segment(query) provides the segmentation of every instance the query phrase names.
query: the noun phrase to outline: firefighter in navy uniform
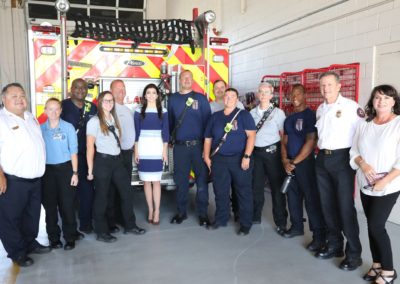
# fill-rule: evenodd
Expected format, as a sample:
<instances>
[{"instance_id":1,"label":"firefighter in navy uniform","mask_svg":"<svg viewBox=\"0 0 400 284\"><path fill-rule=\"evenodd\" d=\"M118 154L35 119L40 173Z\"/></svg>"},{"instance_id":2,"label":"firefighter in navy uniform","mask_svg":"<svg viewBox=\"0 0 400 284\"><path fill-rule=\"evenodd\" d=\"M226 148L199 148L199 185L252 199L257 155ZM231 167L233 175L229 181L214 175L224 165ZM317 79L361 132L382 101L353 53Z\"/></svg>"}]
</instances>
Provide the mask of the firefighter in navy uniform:
<instances>
[{"instance_id":1,"label":"firefighter in navy uniform","mask_svg":"<svg viewBox=\"0 0 400 284\"><path fill-rule=\"evenodd\" d=\"M352 145L353 138L358 122L366 115L357 103L340 95L341 84L338 75L333 72L327 72L320 75L320 90L325 102L318 107L316 115L317 119L316 125L318 132L318 144L319 150L316 161L316 174L322 209L328 232L327 237L327 245L316 253L316 257L323 259L343 256L344 235L347 240L345 251L345 259L340 263L339 267L344 270L353 270L362 264L361 255L362 248L359 237L359 228L356 209L354 205L355 171L349 166L349 150Z\"/></svg>"},{"instance_id":2,"label":"firefighter in navy uniform","mask_svg":"<svg viewBox=\"0 0 400 284\"><path fill-rule=\"evenodd\" d=\"M287 238L304 235L303 214L303 199L308 216L310 230L313 234L313 241L307 245L307 249L314 252L320 249L325 243L325 227L317 187L315 175L315 163L314 150L316 145L317 131L315 127L316 117L314 112L306 106L306 96L304 86L300 84L294 84L292 90L290 99L294 108L294 113L288 116L284 123L284 132L281 150L282 162L286 172L294 175L290 183L287 191L288 203L288 207L290 214L291 228L282 235Z\"/></svg>"},{"instance_id":3,"label":"firefighter in navy uniform","mask_svg":"<svg viewBox=\"0 0 400 284\"><path fill-rule=\"evenodd\" d=\"M189 178L190 170L193 169L195 176L197 190L196 195L196 203L200 226L208 225L209 223L207 212L208 204L208 173L207 168L202 158L203 148L204 130L207 122L211 114L210 106L206 96L192 91L193 77L192 71L185 70L180 73L179 79L181 88L180 92L175 93L170 96L168 104L169 123L171 132L171 141L174 146L173 150L174 166L174 178L177 188L176 192L177 208L177 214L171 219L171 223L181 224L187 217L187 213L189 182Z\"/></svg>"},{"instance_id":4,"label":"firefighter in navy uniform","mask_svg":"<svg viewBox=\"0 0 400 284\"><path fill-rule=\"evenodd\" d=\"M225 93L224 99L225 109L213 114L207 125L205 133L204 152L204 159L213 177L213 183L216 205L215 221L208 229L217 229L222 226L226 226L230 215L230 201L229 199L231 186L237 188L235 192L239 206L239 216L240 228L238 232L239 235L247 235L252 225L253 202L252 197L252 162L250 158L254 147L256 133L256 129L254 121L248 112L237 108L238 93L236 89L232 88L228 88Z\"/></svg>"},{"instance_id":5,"label":"firefighter in navy uniform","mask_svg":"<svg viewBox=\"0 0 400 284\"><path fill-rule=\"evenodd\" d=\"M75 127L78 139L78 172L79 182L77 186L77 190L79 203L79 215L80 225L79 230L85 233L91 233L93 229L92 224L92 213L93 195L94 191L93 186L93 182L87 180L88 171L86 157L86 126L89 119L97 113L97 106L91 102L85 100L88 93L88 89L87 82L82 79L75 79L71 85L71 91L70 98L62 101L62 110L61 119L62 119L70 123Z\"/></svg>"}]
</instances>

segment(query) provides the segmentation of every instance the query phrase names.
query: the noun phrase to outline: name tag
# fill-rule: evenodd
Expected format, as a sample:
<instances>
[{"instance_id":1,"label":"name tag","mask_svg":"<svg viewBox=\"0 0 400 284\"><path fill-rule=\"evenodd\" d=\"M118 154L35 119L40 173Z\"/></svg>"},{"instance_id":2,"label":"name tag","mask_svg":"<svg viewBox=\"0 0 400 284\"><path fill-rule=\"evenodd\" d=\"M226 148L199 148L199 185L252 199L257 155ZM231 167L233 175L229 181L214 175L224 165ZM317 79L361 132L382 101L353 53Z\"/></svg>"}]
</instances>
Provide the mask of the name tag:
<instances>
[{"instance_id":1,"label":"name tag","mask_svg":"<svg viewBox=\"0 0 400 284\"><path fill-rule=\"evenodd\" d=\"M61 140L65 139L64 135L61 133L56 133L54 134L53 135L53 140Z\"/></svg>"}]
</instances>

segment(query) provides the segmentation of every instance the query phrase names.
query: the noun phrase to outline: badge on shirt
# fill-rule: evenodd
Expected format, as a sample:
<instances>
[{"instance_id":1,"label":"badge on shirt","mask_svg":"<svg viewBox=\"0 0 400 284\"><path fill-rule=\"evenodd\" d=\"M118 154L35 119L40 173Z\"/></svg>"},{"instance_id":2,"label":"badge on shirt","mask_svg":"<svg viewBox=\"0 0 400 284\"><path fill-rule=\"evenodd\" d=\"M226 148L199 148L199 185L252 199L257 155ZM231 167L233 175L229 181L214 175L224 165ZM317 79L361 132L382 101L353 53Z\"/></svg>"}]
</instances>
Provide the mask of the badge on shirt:
<instances>
[{"instance_id":1,"label":"badge on shirt","mask_svg":"<svg viewBox=\"0 0 400 284\"><path fill-rule=\"evenodd\" d=\"M365 113L363 109L359 107L357 110L357 114L360 118L364 118L365 117Z\"/></svg>"},{"instance_id":2,"label":"badge on shirt","mask_svg":"<svg viewBox=\"0 0 400 284\"><path fill-rule=\"evenodd\" d=\"M53 136L53 140L64 140L65 138L65 136L61 133L54 133Z\"/></svg>"},{"instance_id":3,"label":"badge on shirt","mask_svg":"<svg viewBox=\"0 0 400 284\"><path fill-rule=\"evenodd\" d=\"M232 130L236 131L237 129L238 131L238 125L237 120L234 120L232 124Z\"/></svg>"},{"instance_id":4,"label":"badge on shirt","mask_svg":"<svg viewBox=\"0 0 400 284\"><path fill-rule=\"evenodd\" d=\"M194 110L198 110L199 105L198 100L193 100L192 107Z\"/></svg>"},{"instance_id":5,"label":"badge on shirt","mask_svg":"<svg viewBox=\"0 0 400 284\"><path fill-rule=\"evenodd\" d=\"M303 124L304 120L299 118L299 119L296 120L296 122L295 127L297 131L302 131L303 129Z\"/></svg>"},{"instance_id":6,"label":"badge on shirt","mask_svg":"<svg viewBox=\"0 0 400 284\"><path fill-rule=\"evenodd\" d=\"M336 117L339 118L341 117L342 113L341 109L340 111L339 109L336 113Z\"/></svg>"},{"instance_id":7,"label":"badge on shirt","mask_svg":"<svg viewBox=\"0 0 400 284\"><path fill-rule=\"evenodd\" d=\"M20 127L17 125L13 127L12 126L12 130L16 130Z\"/></svg>"}]
</instances>

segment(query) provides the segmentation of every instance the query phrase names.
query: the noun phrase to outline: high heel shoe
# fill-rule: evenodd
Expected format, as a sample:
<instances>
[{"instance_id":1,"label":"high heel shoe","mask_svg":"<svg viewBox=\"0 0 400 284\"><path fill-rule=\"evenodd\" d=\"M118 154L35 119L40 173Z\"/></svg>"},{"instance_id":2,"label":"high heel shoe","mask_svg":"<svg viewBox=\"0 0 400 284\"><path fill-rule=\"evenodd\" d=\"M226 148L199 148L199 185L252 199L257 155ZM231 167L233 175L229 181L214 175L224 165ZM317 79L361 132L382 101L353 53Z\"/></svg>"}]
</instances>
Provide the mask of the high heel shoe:
<instances>
[{"instance_id":1,"label":"high heel shoe","mask_svg":"<svg viewBox=\"0 0 400 284\"><path fill-rule=\"evenodd\" d=\"M397 279L397 274L395 269L394 272L392 275L382 275L382 271L381 273L377 275L376 279L375 279L375 283L379 283L377 282L376 281L376 280L381 279L384 281L384 284L393 284L395 279Z\"/></svg>"},{"instance_id":2,"label":"high heel shoe","mask_svg":"<svg viewBox=\"0 0 400 284\"><path fill-rule=\"evenodd\" d=\"M363 277L364 280L367 281L372 282L370 281L375 281L377 277L380 273L381 269L381 267L371 267L369 270ZM372 272L376 275L370 275L370 274Z\"/></svg>"},{"instance_id":3,"label":"high heel shoe","mask_svg":"<svg viewBox=\"0 0 400 284\"><path fill-rule=\"evenodd\" d=\"M154 211L153 216L153 225L159 225L160 223L159 213L157 213L159 214L154 213L158 211ZM158 218L155 218L155 216L157 216L158 215ZM155 221L156 220L158 221Z\"/></svg>"}]
</instances>

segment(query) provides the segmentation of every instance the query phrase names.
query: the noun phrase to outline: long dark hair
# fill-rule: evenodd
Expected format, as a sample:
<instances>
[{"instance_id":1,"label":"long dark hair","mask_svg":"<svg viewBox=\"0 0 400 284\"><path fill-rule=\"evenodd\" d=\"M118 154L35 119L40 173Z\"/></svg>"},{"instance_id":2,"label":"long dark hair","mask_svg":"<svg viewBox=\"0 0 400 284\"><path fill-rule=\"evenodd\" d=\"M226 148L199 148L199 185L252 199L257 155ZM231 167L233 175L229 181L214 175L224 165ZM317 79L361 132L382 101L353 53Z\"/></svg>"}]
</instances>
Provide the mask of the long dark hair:
<instances>
[{"instance_id":1,"label":"long dark hair","mask_svg":"<svg viewBox=\"0 0 400 284\"><path fill-rule=\"evenodd\" d=\"M104 110L102 105L104 98L106 94L110 94L114 102L114 105L110 112L113 117L115 122L115 126L119 131L120 137L121 135L121 129L118 118L116 114L115 107L115 100L110 91L104 91L99 94L98 99L98 111L97 115L99 119L101 132L105 135L109 135L109 129L106 120Z\"/></svg>"},{"instance_id":2,"label":"long dark hair","mask_svg":"<svg viewBox=\"0 0 400 284\"><path fill-rule=\"evenodd\" d=\"M157 93L156 106L158 114L159 119L161 119L163 114L162 111L161 98L161 94L159 89L156 85L151 83L146 86L143 91L142 98L142 99L141 118L144 119L145 118L145 114L147 107L148 102L145 95L148 89L155 89Z\"/></svg>"},{"instance_id":3,"label":"long dark hair","mask_svg":"<svg viewBox=\"0 0 400 284\"><path fill-rule=\"evenodd\" d=\"M396 115L400 115L400 98L397 91L393 86L389 85L380 85L375 87L372 91L368 102L365 108L365 111L367 116L367 120L368 122L373 120L376 116L376 111L373 107L373 100L375 96L377 93L392 97L394 99L395 103L393 107L393 111Z\"/></svg>"}]
</instances>

